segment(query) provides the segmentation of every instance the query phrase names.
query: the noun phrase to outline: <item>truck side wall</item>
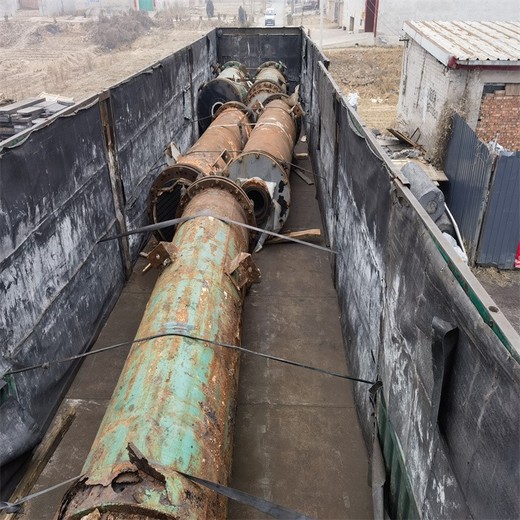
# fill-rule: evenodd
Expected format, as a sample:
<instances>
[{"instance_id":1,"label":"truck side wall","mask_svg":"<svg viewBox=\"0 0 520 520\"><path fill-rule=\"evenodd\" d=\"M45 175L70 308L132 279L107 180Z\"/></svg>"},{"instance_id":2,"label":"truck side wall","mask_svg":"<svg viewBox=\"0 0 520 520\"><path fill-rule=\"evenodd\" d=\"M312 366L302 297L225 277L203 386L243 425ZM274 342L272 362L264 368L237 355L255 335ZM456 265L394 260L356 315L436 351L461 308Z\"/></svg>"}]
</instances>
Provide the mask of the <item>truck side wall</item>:
<instances>
[{"instance_id":1,"label":"truck side wall","mask_svg":"<svg viewBox=\"0 0 520 520\"><path fill-rule=\"evenodd\" d=\"M286 62L291 86L301 80L301 93L307 114L306 129L328 244L338 253L331 256L340 306L344 339L352 375L384 384L376 399L384 405L419 513L426 518L454 517L517 518L518 459L519 339L470 272L453 253L433 223L383 157L374 139L350 109L326 70L327 61L300 29L278 29L218 30L72 110L67 116L12 141L0 154L0 320L0 370L5 371L81 352L92 342L122 288L128 267L137 256L144 237L96 244L97 239L147 222L147 192L163 162L162 151L167 143L174 140L183 153L196 137L195 105L198 88L212 76L208 64L237 58L252 68L269 59ZM72 364L58 364L45 371L14 375L16 390L6 403L18 405L1 408L0 439L4 454L19 455L30 446L16 427L39 436L72 375ZM366 384L357 383L356 398L367 441L371 446L374 408ZM438 323L445 323L447 334L439 333Z\"/></svg>"},{"instance_id":2,"label":"truck side wall","mask_svg":"<svg viewBox=\"0 0 520 520\"><path fill-rule=\"evenodd\" d=\"M216 62L216 40L214 32L123 82L71 109L52 123L4 142L0 157L0 313L0 377L10 370L78 354L91 345L120 293L130 266L137 257L146 236L134 235L128 239L96 243L98 239L148 223L147 200L149 189L164 162L164 147L173 140L183 153L197 137L196 98L199 87L212 76L208 63ZM73 374L75 363L52 364L47 370L30 371L10 376L9 396L0 403L0 445L0 480L3 494L8 493L8 466L40 438Z\"/></svg>"},{"instance_id":3,"label":"truck side wall","mask_svg":"<svg viewBox=\"0 0 520 520\"><path fill-rule=\"evenodd\" d=\"M493 303L464 264L453 255L431 220L383 157L383 153L355 113L351 112L320 59L319 51L308 43L302 78L308 120L307 129L324 223L330 246L338 252L333 261L346 348L352 376L382 381L382 391L390 425L396 436L413 497L420 516L427 518L455 517L508 518L519 515L515 489L519 483L518 469L514 465L519 456L517 403L519 395L518 337L499 312L489 313ZM374 408L366 385L358 383L355 387L357 404L367 440L371 444ZM443 359L444 373L438 371L439 344L434 333L440 318L452 332L441 335L443 344L456 337L452 355ZM502 331L506 331L512 342L501 341Z\"/></svg>"}]
</instances>

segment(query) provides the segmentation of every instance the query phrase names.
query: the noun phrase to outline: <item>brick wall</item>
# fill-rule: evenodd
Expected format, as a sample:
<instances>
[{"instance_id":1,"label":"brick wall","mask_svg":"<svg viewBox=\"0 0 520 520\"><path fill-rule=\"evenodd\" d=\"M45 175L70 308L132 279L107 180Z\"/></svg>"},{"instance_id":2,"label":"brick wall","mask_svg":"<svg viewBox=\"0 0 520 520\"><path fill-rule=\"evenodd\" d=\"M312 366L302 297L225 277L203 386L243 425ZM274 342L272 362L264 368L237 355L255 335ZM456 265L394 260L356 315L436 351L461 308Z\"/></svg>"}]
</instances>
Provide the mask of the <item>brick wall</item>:
<instances>
[{"instance_id":1,"label":"brick wall","mask_svg":"<svg viewBox=\"0 0 520 520\"><path fill-rule=\"evenodd\" d=\"M485 94L482 101L480 111L480 115L476 131L479 138L486 143L495 139L498 133L498 138L497 142L502 146L509 150L515 151L520 150L520 93L517 88L506 88L506 90L500 90L493 93Z\"/></svg>"}]
</instances>

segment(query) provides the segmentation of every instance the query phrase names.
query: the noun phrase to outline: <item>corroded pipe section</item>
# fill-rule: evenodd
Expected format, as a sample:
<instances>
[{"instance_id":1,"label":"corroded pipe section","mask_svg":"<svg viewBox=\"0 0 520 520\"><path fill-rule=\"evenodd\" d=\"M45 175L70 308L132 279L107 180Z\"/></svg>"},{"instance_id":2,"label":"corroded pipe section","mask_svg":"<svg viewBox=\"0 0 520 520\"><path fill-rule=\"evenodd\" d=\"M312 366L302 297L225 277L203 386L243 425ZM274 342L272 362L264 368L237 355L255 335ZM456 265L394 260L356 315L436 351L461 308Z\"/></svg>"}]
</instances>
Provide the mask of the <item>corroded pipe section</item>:
<instances>
[{"instance_id":1,"label":"corroded pipe section","mask_svg":"<svg viewBox=\"0 0 520 520\"><path fill-rule=\"evenodd\" d=\"M83 470L85 477L66 494L58 519L81 518L97 510L102 514L98 518L118 520L133 518L200 519L221 519L226 517L226 501L222 497L198 486L176 472L180 471L223 484L228 482L231 464L233 421L238 373L238 353L200 341L172 336L135 344L131 350ZM148 304L136 337L141 338L167 332L180 332L225 343L239 344L242 304L249 268L240 270L248 248L248 234L243 228L226 224L214 217L198 217L180 225L169 248L171 261L160 276ZM201 179L201 190L194 184L190 190L192 197L183 214L189 216L205 212L247 223L247 211L227 185L222 187L209 177Z\"/></svg>"},{"instance_id":2,"label":"corroded pipe section","mask_svg":"<svg viewBox=\"0 0 520 520\"><path fill-rule=\"evenodd\" d=\"M197 104L197 114L200 132L203 133L208 127L222 105L230 101L237 102L244 102L251 84L248 79L248 72L244 65L235 61L231 61L224 64L220 69L218 76L214 79L203 85L199 92Z\"/></svg>"},{"instance_id":3,"label":"corroded pipe section","mask_svg":"<svg viewBox=\"0 0 520 520\"><path fill-rule=\"evenodd\" d=\"M253 202L258 225L269 230L278 231L283 227L288 215L290 204L290 192L289 177L292 155L297 136L297 129L296 120L301 114L301 108L292 99L283 95L282 99L275 99L267 103L257 122L243 151L230 165L228 169L229 178L241 185Z\"/></svg>"},{"instance_id":4,"label":"corroded pipe section","mask_svg":"<svg viewBox=\"0 0 520 520\"><path fill-rule=\"evenodd\" d=\"M240 153L248 139L251 127L248 112L243 105L235 103L228 103L221 108L216 118L206 131L192 147L183 155L179 157L177 163L164 169L158 176L151 187L149 201L149 212L151 220L156 223L175 218L178 214L179 203L186 188L198 178L207 175L217 175L222 173L230 162ZM160 240L171 240L173 236L173 228L160 229L156 234Z\"/></svg>"},{"instance_id":5,"label":"corroded pipe section","mask_svg":"<svg viewBox=\"0 0 520 520\"><path fill-rule=\"evenodd\" d=\"M264 63L257 69L254 82L247 94L246 102L248 106L257 111L263 106L267 98L274 94L287 94L287 80L285 74L286 66L280 62L269 61Z\"/></svg>"},{"instance_id":6,"label":"corroded pipe section","mask_svg":"<svg viewBox=\"0 0 520 520\"><path fill-rule=\"evenodd\" d=\"M176 164L164 170L167 174L172 171L181 172L186 177L220 174L226 167L228 163L238 155L246 143L250 133L250 122L245 106L235 103L229 103L220 108L215 120L198 140L184 155L180 156Z\"/></svg>"}]
</instances>

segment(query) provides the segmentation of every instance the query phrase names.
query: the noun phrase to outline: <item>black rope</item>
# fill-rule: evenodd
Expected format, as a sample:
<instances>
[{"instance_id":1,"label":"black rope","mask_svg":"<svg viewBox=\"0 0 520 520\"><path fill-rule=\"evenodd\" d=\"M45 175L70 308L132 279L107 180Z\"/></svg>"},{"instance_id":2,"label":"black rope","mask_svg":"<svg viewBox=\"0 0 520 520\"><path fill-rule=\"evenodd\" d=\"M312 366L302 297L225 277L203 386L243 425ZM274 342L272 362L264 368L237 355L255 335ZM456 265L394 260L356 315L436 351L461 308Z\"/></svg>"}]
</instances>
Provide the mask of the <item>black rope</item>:
<instances>
[{"instance_id":1,"label":"black rope","mask_svg":"<svg viewBox=\"0 0 520 520\"><path fill-rule=\"evenodd\" d=\"M123 233L99 239L97 243L113 240L129 235L153 231L169 227L200 217L211 217L228 224L231 224L279 238L330 253L337 254L335 250L288 236L254 226L241 222L235 221L226 217L215 215L208 212L204 212L189 216L177 218L133 229Z\"/></svg>"},{"instance_id":2,"label":"black rope","mask_svg":"<svg viewBox=\"0 0 520 520\"><path fill-rule=\"evenodd\" d=\"M225 486L221 484L206 480L177 470L177 473L194 482L235 501L254 508L269 515L274 518L281 520L313 520L313 518L297 511L292 510L266 500L236 489Z\"/></svg>"},{"instance_id":3,"label":"black rope","mask_svg":"<svg viewBox=\"0 0 520 520\"><path fill-rule=\"evenodd\" d=\"M79 479L83 475L79 475L38 492L31 494L20 499L12 503L10 502L0 502L0 511L4 510L8 513L16 513L20 511L22 504L28 501L43 495L65 485L73 482Z\"/></svg>"},{"instance_id":4,"label":"black rope","mask_svg":"<svg viewBox=\"0 0 520 520\"><path fill-rule=\"evenodd\" d=\"M267 359L294 366L318 372L327 375L339 378L372 385L376 384L376 382L353 377L332 371L267 354L251 350L244 347L216 341L196 336L181 332L165 332L112 345L77 355L57 360L48 361L38 364L6 372L4 376L16 374L40 368L46 369L55 364L72 361L125 346L149 341L165 337L181 337L195 341L207 343L224 348L235 350Z\"/></svg>"}]
</instances>

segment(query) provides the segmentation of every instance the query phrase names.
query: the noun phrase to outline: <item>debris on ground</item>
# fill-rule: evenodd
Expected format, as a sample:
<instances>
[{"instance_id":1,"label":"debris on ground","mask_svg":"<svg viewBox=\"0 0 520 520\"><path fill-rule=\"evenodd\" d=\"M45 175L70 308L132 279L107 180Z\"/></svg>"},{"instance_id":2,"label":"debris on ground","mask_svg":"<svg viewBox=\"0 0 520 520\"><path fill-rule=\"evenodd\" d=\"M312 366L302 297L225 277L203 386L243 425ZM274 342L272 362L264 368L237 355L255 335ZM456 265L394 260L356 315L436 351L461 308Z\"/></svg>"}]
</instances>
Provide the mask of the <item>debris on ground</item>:
<instances>
[{"instance_id":1,"label":"debris on ground","mask_svg":"<svg viewBox=\"0 0 520 520\"><path fill-rule=\"evenodd\" d=\"M18 102L13 102L0 106L0 141L4 140L31 127L44 122L54 115L61 112L74 103L73 99L50 95L43 94L37 97L28 98Z\"/></svg>"}]
</instances>

